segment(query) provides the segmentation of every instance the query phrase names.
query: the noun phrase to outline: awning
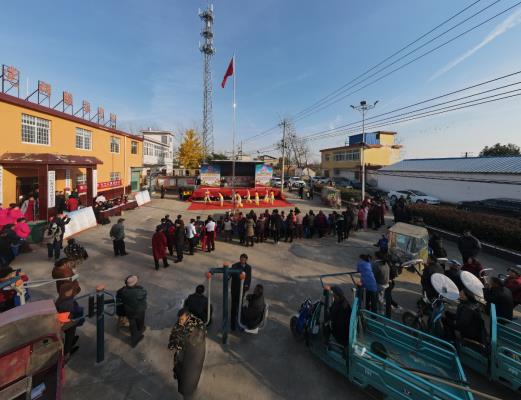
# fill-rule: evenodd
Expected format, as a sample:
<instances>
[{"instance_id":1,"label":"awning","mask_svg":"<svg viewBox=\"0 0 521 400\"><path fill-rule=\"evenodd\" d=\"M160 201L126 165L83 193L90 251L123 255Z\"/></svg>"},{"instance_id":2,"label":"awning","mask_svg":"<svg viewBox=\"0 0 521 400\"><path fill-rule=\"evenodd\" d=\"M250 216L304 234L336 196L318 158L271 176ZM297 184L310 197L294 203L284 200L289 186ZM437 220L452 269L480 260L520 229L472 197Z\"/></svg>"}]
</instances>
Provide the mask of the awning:
<instances>
[{"instance_id":1,"label":"awning","mask_svg":"<svg viewBox=\"0 0 521 400\"><path fill-rule=\"evenodd\" d=\"M0 158L0 164L35 164L58 165L77 166L81 167L98 165L103 163L101 160L95 157L71 155L67 155L46 153L4 153Z\"/></svg>"}]
</instances>

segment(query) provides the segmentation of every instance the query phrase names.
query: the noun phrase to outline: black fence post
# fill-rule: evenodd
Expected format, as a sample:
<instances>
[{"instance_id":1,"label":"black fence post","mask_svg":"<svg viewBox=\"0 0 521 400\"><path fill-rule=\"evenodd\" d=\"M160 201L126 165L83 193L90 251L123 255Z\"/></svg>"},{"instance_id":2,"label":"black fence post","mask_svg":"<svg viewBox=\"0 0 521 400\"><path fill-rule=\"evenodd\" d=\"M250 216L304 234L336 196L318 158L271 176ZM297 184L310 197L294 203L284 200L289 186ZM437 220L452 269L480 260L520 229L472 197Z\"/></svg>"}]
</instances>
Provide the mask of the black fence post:
<instances>
[{"instance_id":1,"label":"black fence post","mask_svg":"<svg viewBox=\"0 0 521 400\"><path fill-rule=\"evenodd\" d=\"M101 363L104 359L104 293L103 289L96 288L96 339L97 337L96 346L96 359L97 363Z\"/></svg>"}]
</instances>

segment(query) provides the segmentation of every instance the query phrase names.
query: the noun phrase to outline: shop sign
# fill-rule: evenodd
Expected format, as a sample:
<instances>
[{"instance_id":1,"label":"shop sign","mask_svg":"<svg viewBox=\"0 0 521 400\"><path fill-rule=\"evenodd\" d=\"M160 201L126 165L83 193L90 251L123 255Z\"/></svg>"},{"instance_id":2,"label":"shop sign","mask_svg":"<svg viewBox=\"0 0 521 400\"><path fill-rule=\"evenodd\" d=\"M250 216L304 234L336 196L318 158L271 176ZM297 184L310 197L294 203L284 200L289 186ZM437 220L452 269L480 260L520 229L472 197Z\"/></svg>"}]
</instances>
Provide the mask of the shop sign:
<instances>
[{"instance_id":1,"label":"shop sign","mask_svg":"<svg viewBox=\"0 0 521 400\"><path fill-rule=\"evenodd\" d=\"M51 208L55 207L55 194L56 190L55 183L55 171L48 171L47 184L47 208Z\"/></svg>"},{"instance_id":2,"label":"shop sign","mask_svg":"<svg viewBox=\"0 0 521 400\"><path fill-rule=\"evenodd\" d=\"M72 188L71 183L71 173L70 169L66 169L65 172L65 190L67 191L71 191Z\"/></svg>"},{"instance_id":3,"label":"shop sign","mask_svg":"<svg viewBox=\"0 0 521 400\"><path fill-rule=\"evenodd\" d=\"M97 188L100 189L105 189L117 187L121 186L122 182L120 179L118 180L111 181L105 182L100 182L97 184Z\"/></svg>"}]
</instances>

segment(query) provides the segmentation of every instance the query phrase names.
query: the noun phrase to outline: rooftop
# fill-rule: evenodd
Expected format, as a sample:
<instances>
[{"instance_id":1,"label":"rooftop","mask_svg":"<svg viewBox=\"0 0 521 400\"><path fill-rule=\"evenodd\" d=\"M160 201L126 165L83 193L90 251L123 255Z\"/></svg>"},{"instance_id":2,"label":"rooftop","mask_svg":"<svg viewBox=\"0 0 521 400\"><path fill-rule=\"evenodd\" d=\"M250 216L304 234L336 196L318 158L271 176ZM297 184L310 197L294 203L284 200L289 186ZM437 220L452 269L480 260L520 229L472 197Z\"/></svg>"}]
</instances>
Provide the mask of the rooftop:
<instances>
[{"instance_id":1,"label":"rooftop","mask_svg":"<svg viewBox=\"0 0 521 400\"><path fill-rule=\"evenodd\" d=\"M455 158L437 158L415 159L407 159L391 165L382 168L381 171L396 171L419 172L432 172L475 173L491 173L514 174L521 174L521 156L506 156L504 157L477 157Z\"/></svg>"}]
</instances>

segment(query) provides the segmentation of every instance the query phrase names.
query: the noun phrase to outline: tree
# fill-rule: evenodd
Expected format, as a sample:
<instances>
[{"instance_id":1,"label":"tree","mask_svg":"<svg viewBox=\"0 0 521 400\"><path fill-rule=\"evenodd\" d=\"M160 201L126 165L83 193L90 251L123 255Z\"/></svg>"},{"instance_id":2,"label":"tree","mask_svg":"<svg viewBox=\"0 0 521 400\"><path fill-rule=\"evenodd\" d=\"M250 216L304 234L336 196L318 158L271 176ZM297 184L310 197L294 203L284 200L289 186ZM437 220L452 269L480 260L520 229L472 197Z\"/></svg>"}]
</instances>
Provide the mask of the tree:
<instances>
[{"instance_id":1,"label":"tree","mask_svg":"<svg viewBox=\"0 0 521 400\"><path fill-rule=\"evenodd\" d=\"M199 168L200 165L203 159L203 147L197 134L194 129L189 129L184 133L183 140L180 146L177 154L179 163L181 165L185 168L192 169Z\"/></svg>"},{"instance_id":2,"label":"tree","mask_svg":"<svg viewBox=\"0 0 521 400\"><path fill-rule=\"evenodd\" d=\"M301 138L297 135L291 122L287 121L286 126L286 136L285 140L286 144L285 153L285 174L289 173L290 166L294 166L301 169L308 167L308 163L311 153L308 145L305 139ZM282 151L282 139L277 145L277 150Z\"/></svg>"},{"instance_id":3,"label":"tree","mask_svg":"<svg viewBox=\"0 0 521 400\"><path fill-rule=\"evenodd\" d=\"M482 150L479 155L482 156L514 156L521 155L520 147L512 143L509 143L505 145L498 143L494 144L496 145L490 147L486 146Z\"/></svg>"}]
</instances>

